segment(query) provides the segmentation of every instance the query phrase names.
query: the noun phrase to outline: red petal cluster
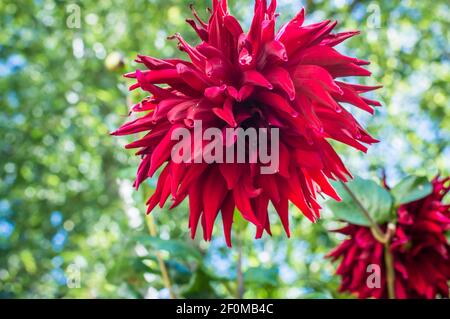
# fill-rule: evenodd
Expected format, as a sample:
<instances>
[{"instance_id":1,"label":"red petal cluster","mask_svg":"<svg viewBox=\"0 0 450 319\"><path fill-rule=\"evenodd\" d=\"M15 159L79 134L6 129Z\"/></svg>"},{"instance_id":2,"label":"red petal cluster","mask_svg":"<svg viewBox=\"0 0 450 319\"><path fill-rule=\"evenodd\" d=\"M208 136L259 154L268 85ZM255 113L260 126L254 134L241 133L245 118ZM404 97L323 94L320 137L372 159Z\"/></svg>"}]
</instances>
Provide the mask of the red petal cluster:
<instances>
[{"instance_id":1,"label":"red petal cluster","mask_svg":"<svg viewBox=\"0 0 450 319\"><path fill-rule=\"evenodd\" d=\"M364 152L367 144L377 143L340 103L347 103L371 113L378 102L359 95L378 88L336 81L336 77L369 76L370 72L362 67L370 62L340 54L334 47L359 32L331 33L337 22L328 21L304 26L304 9L275 33L276 1L256 0L253 19L249 31L245 33L236 18L228 12L227 1L214 0L208 23L203 22L193 8L194 20L187 20L201 39L201 44L192 47L178 34L173 37L179 41L179 49L187 54L189 61L178 59L160 59L139 55L136 61L143 64L148 70L138 70L125 76L138 80L130 89L140 88L151 95L132 108L132 112L144 112L143 116L125 124L113 134L122 135L146 132L142 138L128 145L127 148L140 148L137 154L142 157L135 183L136 187L162 167L155 193L147 202L149 213L158 203L161 207L171 195L173 208L188 196L190 209L189 226L194 237L199 220L203 227L205 239L210 241L216 217L221 213L227 244L231 246L230 235L235 207L245 219L257 226L257 238L265 231L271 233L267 207L271 201L289 236L288 209L289 201L296 205L312 222L318 218L320 207L316 200L316 192L321 191L338 200L338 196L327 179L345 180L351 175L326 139L334 139ZM260 164L217 164L174 163L170 157L171 149L175 142L170 139L171 132L178 127L192 129L194 120L202 120L203 129L210 127L222 129L229 127L280 128L280 168L276 174L262 176L259 172Z\"/></svg>"},{"instance_id":2,"label":"red petal cluster","mask_svg":"<svg viewBox=\"0 0 450 319\"><path fill-rule=\"evenodd\" d=\"M394 261L395 277L395 292L396 298L434 298L438 295L445 297L449 297L450 263L450 246L445 234L450 228L450 205L444 205L441 200L450 191L450 185L446 185L450 178L441 179L435 178L433 182L433 192L428 196L417 201L402 205L397 212L397 222L395 235L390 246ZM388 298L385 274L385 263L383 251L384 246L374 238L369 228L355 225L349 225L339 230L340 233L351 236L331 252L329 256L335 260L343 258L336 272L342 279L340 290L354 293L360 298ZM366 281L371 272L367 272L367 267L370 263L381 266L381 288L369 288Z\"/></svg>"}]
</instances>

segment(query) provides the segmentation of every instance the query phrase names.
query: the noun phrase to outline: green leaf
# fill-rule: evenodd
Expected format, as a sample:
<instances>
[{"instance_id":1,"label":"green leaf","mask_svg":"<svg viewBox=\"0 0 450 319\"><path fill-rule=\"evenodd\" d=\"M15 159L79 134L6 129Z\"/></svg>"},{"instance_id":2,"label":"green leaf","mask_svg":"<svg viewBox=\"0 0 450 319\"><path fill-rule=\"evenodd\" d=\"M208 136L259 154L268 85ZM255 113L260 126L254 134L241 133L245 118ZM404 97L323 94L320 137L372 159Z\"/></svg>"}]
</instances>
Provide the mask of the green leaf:
<instances>
[{"instance_id":1,"label":"green leaf","mask_svg":"<svg viewBox=\"0 0 450 319\"><path fill-rule=\"evenodd\" d=\"M392 197L388 191L380 186L372 180L363 179L359 177L355 177L354 179L346 184L351 191L367 211L374 221L380 224L392 220L392 206L393 202ZM331 182L342 199L341 202L333 201L327 201L328 206L331 210L336 218L355 224L363 226L371 226L370 222L364 215L360 208L343 186L340 182Z\"/></svg>"},{"instance_id":2,"label":"green leaf","mask_svg":"<svg viewBox=\"0 0 450 319\"><path fill-rule=\"evenodd\" d=\"M213 287L212 283L215 279L209 275L211 274L203 267L199 266L196 271L192 277L187 287L180 292L186 298L215 298L219 297Z\"/></svg>"},{"instance_id":3,"label":"green leaf","mask_svg":"<svg viewBox=\"0 0 450 319\"><path fill-rule=\"evenodd\" d=\"M415 201L425 197L431 193L433 189L431 184L426 177L422 176L408 176L391 189L391 193L395 199L395 203L398 205Z\"/></svg>"},{"instance_id":4,"label":"green leaf","mask_svg":"<svg viewBox=\"0 0 450 319\"><path fill-rule=\"evenodd\" d=\"M157 237L147 236L137 236L137 241L152 248L156 250L163 250L168 252L172 256L183 258L192 258L196 260L202 260L202 255L197 249L181 240L177 240L173 239L165 240Z\"/></svg>"},{"instance_id":5,"label":"green leaf","mask_svg":"<svg viewBox=\"0 0 450 319\"><path fill-rule=\"evenodd\" d=\"M265 268L259 267L254 267L246 270L244 274L244 282L248 284L254 284L258 286L269 286L276 287L278 284L278 267Z\"/></svg>"},{"instance_id":6,"label":"green leaf","mask_svg":"<svg viewBox=\"0 0 450 319\"><path fill-rule=\"evenodd\" d=\"M148 270L148 268L143 262L143 258L129 255L127 255L126 258L121 258L117 260L109 270L106 275L109 282L116 284L123 282L123 278L134 278L138 275Z\"/></svg>"},{"instance_id":7,"label":"green leaf","mask_svg":"<svg viewBox=\"0 0 450 319\"><path fill-rule=\"evenodd\" d=\"M186 284L190 282L192 275L193 277L193 272L186 266L180 262L176 262L178 261L171 259L173 260L169 260L166 262L167 268L168 268L170 277L173 282L179 285Z\"/></svg>"}]
</instances>

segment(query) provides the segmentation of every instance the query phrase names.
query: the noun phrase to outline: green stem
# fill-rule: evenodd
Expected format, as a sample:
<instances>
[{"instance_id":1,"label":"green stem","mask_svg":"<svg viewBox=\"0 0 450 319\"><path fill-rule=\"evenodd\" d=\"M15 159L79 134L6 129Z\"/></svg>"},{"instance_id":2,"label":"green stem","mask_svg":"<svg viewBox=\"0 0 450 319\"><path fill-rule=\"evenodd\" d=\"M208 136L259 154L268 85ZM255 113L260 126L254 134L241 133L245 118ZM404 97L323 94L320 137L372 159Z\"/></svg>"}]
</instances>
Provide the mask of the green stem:
<instances>
[{"instance_id":1,"label":"green stem","mask_svg":"<svg viewBox=\"0 0 450 319\"><path fill-rule=\"evenodd\" d=\"M345 183L341 181L341 184L346 191L359 208L360 210L371 225L371 229L372 233L376 239L384 244L386 242L385 235L379 226L375 221L370 215L370 214L367 210L362 204L356 196Z\"/></svg>"},{"instance_id":2,"label":"green stem","mask_svg":"<svg viewBox=\"0 0 450 319\"><path fill-rule=\"evenodd\" d=\"M389 299L395 299L395 273L393 256L390 250L390 246L391 240L395 233L395 224L389 223L385 234L380 227L370 215L370 214L367 210L362 204L356 196L345 183L341 181L342 185L347 192L355 203L359 208L361 212L367 219L371 225L370 229L375 239L384 245L384 255L386 271L386 276L388 295Z\"/></svg>"},{"instance_id":3,"label":"green stem","mask_svg":"<svg viewBox=\"0 0 450 319\"><path fill-rule=\"evenodd\" d=\"M237 260L237 278L236 276L237 284L237 298L239 299L243 299L244 293L245 291L243 274L242 265L242 260L243 256L242 249L242 239L239 233L237 243L237 251L238 255Z\"/></svg>"},{"instance_id":4,"label":"green stem","mask_svg":"<svg viewBox=\"0 0 450 319\"><path fill-rule=\"evenodd\" d=\"M176 297L173 291L168 271L164 260L160 253L157 250L156 255L156 257L158 261L163 281L165 288L169 291L170 299L175 299ZM146 217L146 222L149 233L152 237L156 237L157 235L156 225L155 224L152 217L148 214Z\"/></svg>"},{"instance_id":5,"label":"green stem","mask_svg":"<svg viewBox=\"0 0 450 319\"><path fill-rule=\"evenodd\" d=\"M236 208L234 212L234 219L236 234L236 250L237 254L236 267L236 295L235 295L237 299L243 299L245 292L245 286L243 268L243 260L244 256L243 251L244 242L243 240L246 228L247 228L247 222L242 218L241 214L237 208Z\"/></svg>"},{"instance_id":6,"label":"green stem","mask_svg":"<svg viewBox=\"0 0 450 319\"><path fill-rule=\"evenodd\" d=\"M390 246L391 240L395 232L395 225L389 222L386 235L386 242L384 245L384 252L386 272L386 277L388 292L388 299L395 299L395 274L394 261L392 253L390 250Z\"/></svg>"},{"instance_id":7,"label":"green stem","mask_svg":"<svg viewBox=\"0 0 450 319\"><path fill-rule=\"evenodd\" d=\"M386 277L388 292L388 298L391 299L395 299L395 289L394 285L395 281L395 274L394 270L393 257L388 245L385 245L384 250L385 259L386 271Z\"/></svg>"}]
</instances>

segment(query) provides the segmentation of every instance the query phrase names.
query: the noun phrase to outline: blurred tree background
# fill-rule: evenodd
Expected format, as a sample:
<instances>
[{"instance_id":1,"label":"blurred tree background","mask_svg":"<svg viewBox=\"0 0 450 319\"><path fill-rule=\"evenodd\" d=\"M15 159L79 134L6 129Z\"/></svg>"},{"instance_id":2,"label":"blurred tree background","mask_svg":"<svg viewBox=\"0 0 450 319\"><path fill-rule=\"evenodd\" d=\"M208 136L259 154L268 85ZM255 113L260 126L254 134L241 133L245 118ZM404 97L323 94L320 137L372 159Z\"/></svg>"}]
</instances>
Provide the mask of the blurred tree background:
<instances>
[{"instance_id":1,"label":"blurred tree background","mask_svg":"<svg viewBox=\"0 0 450 319\"><path fill-rule=\"evenodd\" d=\"M292 237L287 241L279 222L273 229L273 236L254 241L254 228L242 224L240 238L234 232L234 249L227 249L219 225L212 242L191 241L188 236L186 204L169 213L166 208L153 213L157 236L150 236L144 204L154 185L154 179L137 192L131 188L137 162L132 152L122 149L127 138L114 138L108 135L127 119L129 101L137 101L136 93L128 94L126 81L120 74L136 69L133 60L138 53L160 57L181 56L174 42L165 39L177 31L191 41L196 41L195 35L183 20L190 15L189 3L193 2L203 18L210 1L174 0L111 0L89 1L29 0L18 1L2 0L0 6L0 298L78 297L83 298L169 298L170 292L164 283L158 258L165 259L173 294L177 297L235 297L237 292L237 259L241 250L245 297L332 298L350 297L337 292L339 278L334 276L335 266L323 256L343 238L326 231L340 226L326 210L320 223L313 225L296 211L291 214ZM352 80L372 84L381 83L385 87L372 95L384 103L373 118L353 109L357 116L381 142L370 149L367 156L336 144L353 174L379 179L384 168L390 184L410 173L432 176L439 172L447 176L450 172L450 118L449 95L450 71L449 50L450 10L446 0L422 1L407 0L357 1L353 0L313 1L279 0L280 23L286 21L303 6L307 8L307 23L329 18L340 21L337 30L360 29L362 34L339 46L342 51L371 61L372 78ZM252 14L252 1L231 1L232 12L248 27Z\"/></svg>"}]
</instances>

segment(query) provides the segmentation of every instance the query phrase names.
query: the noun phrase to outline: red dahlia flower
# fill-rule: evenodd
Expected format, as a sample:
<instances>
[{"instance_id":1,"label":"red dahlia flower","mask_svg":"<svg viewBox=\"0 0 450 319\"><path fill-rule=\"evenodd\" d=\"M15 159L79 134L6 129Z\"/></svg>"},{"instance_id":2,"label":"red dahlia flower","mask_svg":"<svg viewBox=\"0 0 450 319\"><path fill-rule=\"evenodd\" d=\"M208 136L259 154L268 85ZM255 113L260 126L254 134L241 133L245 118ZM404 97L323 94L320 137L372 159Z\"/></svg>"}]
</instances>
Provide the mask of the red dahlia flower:
<instances>
[{"instance_id":1,"label":"red dahlia flower","mask_svg":"<svg viewBox=\"0 0 450 319\"><path fill-rule=\"evenodd\" d=\"M390 250L394 259L395 279L394 285L396 298L435 298L438 294L444 297L449 297L450 263L450 245L444 233L450 229L450 205L443 205L442 200L449 190L450 185L445 185L450 178L440 179L436 177L433 181L433 192L424 198L413 202L401 205L397 212L397 218L396 231L390 245ZM343 257L336 273L342 277L340 291L347 291L355 294L360 298L388 298L385 274L384 245L375 239L369 228L355 225L349 225L338 231L350 237L332 251L329 255L335 260ZM371 264L379 265L381 269L381 284L379 288L370 288L366 283L368 276L367 267Z\"/></svg>"},{"instance_id":2,"label":"red dahlia flower","mask_svg":"<svg viewBox=\"0 0 450 319\"><path fill-rule=\"evenodd\" d=\"M371 75L363 66L370 62L340 54L334 47L359 32L331 33L337 22L326 21L304 26L304 9L275 33L276 0L268 6L265 0L255 0L254 17L249 31L245 33L236 18L229 13L226 0L214 0L208 23L202 21L193 8L194 20L187 20L201 39L201 44L192 47L178 33L173 37L179 40L179 49L187 54L189 61L178 59L160 59L139 55L136 61L143 64L148 70L138 70L125 76L138 80L130 89L140 88L151 95L132 108L133 112L146 112L143 116L122 126L113 135L123 135L146 132L145 136L126 147L140 149L137 154L142 157L135 183L136 187L162 167L155 193L147 203L149 212L158 204L162 206L170 195L173 201L171 207L176 206L188 196L190 209L189 226L194 238L198 222L202 223L205 241L211 239L214 222L220 210L227 244L231 246L230 235L235 207L249 221L257 227L257 239L265 231L270 234L270 225L268 217L268 203L272 202L289 237L288 206L290 200L313 222L318 218L320 207L316 200L316 192L320 191L338 200L338 196L327 179L345 180L351 175L326 139L334 139L365 152L367 148L362 143L371 144L376 142L340 103L348 103L371 113L379 103L359 95L378 88L342 82L335 79L342 77ZM171 150L176 142L171 140L171 134L175 128L183 127L192 130L194 120L201 120L203 129L214 127L222 130L228 127L279 128L279 170L274 174L262 176L259 172L260 163L175 163L171 158Z\"/></svg>"}]
</instances>

